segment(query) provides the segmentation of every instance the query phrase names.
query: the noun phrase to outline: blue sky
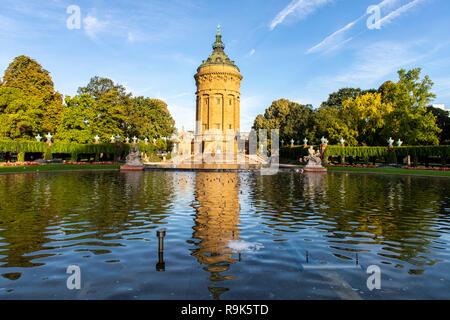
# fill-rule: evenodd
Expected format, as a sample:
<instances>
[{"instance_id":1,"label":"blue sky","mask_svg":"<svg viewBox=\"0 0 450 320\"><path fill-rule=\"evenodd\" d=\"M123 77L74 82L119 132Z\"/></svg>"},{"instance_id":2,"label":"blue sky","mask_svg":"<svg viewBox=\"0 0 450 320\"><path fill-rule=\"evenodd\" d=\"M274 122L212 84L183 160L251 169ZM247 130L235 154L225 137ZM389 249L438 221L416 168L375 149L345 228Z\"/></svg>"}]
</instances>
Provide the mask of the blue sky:
<instances>
[{"instance_id":1,"label":"blue sky","mask_svg":"<svg viewBox=\"0 0 450 320\"><path fill-rule=\"evenodd\" d=\"M222 26L222 34L226 52L239 67L244 77L241 90L241 130L249 130L256 115L263 112L275 99L286 98L317 107L335 90L344 87L378 88L385 80L397 80L397 69L420 67L435 83L436 104L450 105L450 0L230 0L226 1L210 0L93 0L89 1L65 0L1 0L0 17L0 69L2 73L15 56L25 54L35 59L51 72L57 90L66 95L75 95L78 87L86 85L91 77L96 75L110 78L123 85L134 94L163 99L167 102L178 128L194 129L195 111L195 83L193 77L198 66L211 52L218 23ZM79 6L81 13L81 29L67 29L67 8L71 5ZM371 5L377 5L380 10L379 28L368 28L367 22L374 14L366 12Z\"/></svg>"}]
</instances>

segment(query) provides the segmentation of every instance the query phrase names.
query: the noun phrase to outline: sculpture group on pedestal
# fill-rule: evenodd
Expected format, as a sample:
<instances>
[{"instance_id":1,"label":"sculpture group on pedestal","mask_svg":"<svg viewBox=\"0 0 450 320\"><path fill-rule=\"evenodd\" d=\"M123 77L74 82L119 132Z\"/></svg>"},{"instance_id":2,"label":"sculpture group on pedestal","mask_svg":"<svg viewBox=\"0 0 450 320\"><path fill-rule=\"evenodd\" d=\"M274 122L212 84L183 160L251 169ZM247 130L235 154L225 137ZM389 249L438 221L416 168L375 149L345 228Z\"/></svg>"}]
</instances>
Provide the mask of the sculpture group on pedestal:
<instances>
[{"instance_id":1,"label":"sculpture group on pedestal","mask_svg":"<svg viewBox=\"0 0 450 320\"><path fill-rule=\"evenodd\" d=\"M140 171L145 169L143 164L142 161L142 157L139 148L137 144L136 144L131 147L131 148L129 153L126 158L126 164L122 166L121 165L121 170L126 171Z\"/></svg>"},{"instance_id":2,"label":"sculpture group on pedestal","mask_svg":"<svg viewBox=\"0 0 450 320\"><path fill-rule=\"evenodd\" d=\"M127 155L126 160L126 165L129 166L142 166L143 164L141 160L141 155L139 149L140 148L136 145L133 145L130 150L130 153Z\"/></svg>"},{"instance_id":3,"label":"sculpture group on pedestal","mask_svg":"<svg viewBox=\"0 0 450 320\"><path fill-rule=\"evenodd\" d=\"M308 163L307 164L304 169L305 172L325 172L328 170L322 166L322 161L321 154L319 151L315 151L313 146L311 146L308 150L309 155L305 157L304 156L304 161Z\"/></svg>"}]
</instances>

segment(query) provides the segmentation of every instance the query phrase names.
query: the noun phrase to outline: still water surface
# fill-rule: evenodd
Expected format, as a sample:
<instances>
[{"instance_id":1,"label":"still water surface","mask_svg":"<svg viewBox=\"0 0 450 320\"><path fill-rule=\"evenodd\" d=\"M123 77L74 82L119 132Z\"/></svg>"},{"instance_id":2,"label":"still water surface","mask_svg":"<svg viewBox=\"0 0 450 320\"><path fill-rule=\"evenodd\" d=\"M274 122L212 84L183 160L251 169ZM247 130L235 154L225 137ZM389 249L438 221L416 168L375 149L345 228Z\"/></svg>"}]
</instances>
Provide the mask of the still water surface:
<instances>
[{"instance_id":1,"label":"still water surface","mask_svg":"<svg viewBox=\"0 0 450 320\"><path fill-rule=\"evenodd\" d=\"M333 173L326 175L301 175L297 173L283 173L273 176L261 176L255 173L95 172L52 173L0 175L0 299L419 299L450 299L450 179L422 177ZM69 275L66 271L69 265L78 265L81 271L81 290L68 290L66 284ZM367 287L367 267L377 265L381 271L381 289L370 291ZM157 231L166 228L163 254L158 254Z\"/></svg>"}]
</instances>

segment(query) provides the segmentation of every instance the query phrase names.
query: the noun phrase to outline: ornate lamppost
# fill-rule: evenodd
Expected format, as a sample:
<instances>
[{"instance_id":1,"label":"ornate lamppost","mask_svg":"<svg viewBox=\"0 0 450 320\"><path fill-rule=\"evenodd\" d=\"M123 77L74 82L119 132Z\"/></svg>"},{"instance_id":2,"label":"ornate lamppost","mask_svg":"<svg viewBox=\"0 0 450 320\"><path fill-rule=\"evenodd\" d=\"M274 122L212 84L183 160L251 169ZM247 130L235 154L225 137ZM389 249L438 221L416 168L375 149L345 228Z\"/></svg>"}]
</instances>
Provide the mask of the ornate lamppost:
<instances>
[{"instance_id":1,"label":"ornate lamppost","mask_svg":"<svg viewBox=\"0 0 450 320\"><path fill-rule=\"evenodd\" d=\"M342 138L341 137L340 142L341 147L345 147L345 139Z\"/></svg>"},{"instance_id":2,"label":"ornate lamppost","mask_svg":"<svg viewBox=\"0 0 450 320\"><path fill-rule=\"evenodd\" d=\"M387 140L388 144L388 148L391 149L393 148L394 139L393 141L392 137L391 137Z\"/></svg>"},{"instance_id":3,"label":"ornate lamppost","mask_svg":"<svg viewBox=\"0 0 450 320\"><path fill-rule=\"evenodd\" d=\"M326 149L328 144L328 140L324 137L321 138L321 142L320 151L322 155L323 155Z\"/></svg>"},{"instance_id":4,"label":"ornate lamppost","mask_svg":"<svg viewBox=\"0 0 450 320\"><path fill-rule=\"evenodd\" d=\"M47 140L47 144L50 146L52 145L52 141L51 141L53 137L50 132L46 135Z\"/></svg>"}]
</instances>

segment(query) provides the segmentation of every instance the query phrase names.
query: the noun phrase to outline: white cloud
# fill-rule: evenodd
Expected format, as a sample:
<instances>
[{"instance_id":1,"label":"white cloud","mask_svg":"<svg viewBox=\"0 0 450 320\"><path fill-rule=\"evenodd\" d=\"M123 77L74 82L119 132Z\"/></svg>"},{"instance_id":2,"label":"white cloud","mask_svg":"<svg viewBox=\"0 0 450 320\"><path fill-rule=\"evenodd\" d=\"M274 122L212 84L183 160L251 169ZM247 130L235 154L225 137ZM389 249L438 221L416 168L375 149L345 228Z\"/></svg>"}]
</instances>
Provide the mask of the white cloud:
<instances>
[{"instance_id":1,"label":"white cloud","mask_svg":"<svg viewBox=\"0 0 450 320\"><path fill-rule=\"evenodd\" d=\"M395 19L401 16L414 7L423 2L427 1L429 0L415 0L410 2L395 10L380 20L380 24L381 26L386 25L391 22Z\"/></svg>"},{"instance_id":2,"label":"white cloud","mask_svg":"<svg viewBox=\"0 0 450 320\"><path fill-rule=\"evenodd\" d=\"M368 15L366 12L365 14L328 36L323 40L319 43L310 48L306 53L309 54L317 52L328 52L332 50L335 50L341 47L346 43L350 41L354 37L350 38L346 37L346 34L355 26L360 22L365 19ZM428 0L414 0L391 12L380 20L380 26L386 25L402 15L420 3ZM385 0L376 5L382 9L388 10L391 9L396 5L402 0Z\"/></svg>"},{"instance_id":3,"label":"white cloud","mask_svg":"<svg viewBox=\"0 0 450 320\"><path fill-rule=\"evenodd\" d=\"M136 41L136 35L134 33L130 32L128 32L127 39L128 42L132 43Z\"/></svg>"},{"instance_id":4,"label":"white cloud","mask_svg":"<svg viewBox=\"0 0 450 320\"><path fill-rule=\"evenodd\" d=\"M315 106L326 99L329 93L344 87L356 87L365 89L378 87L385 81L390 80L397 81L396 72L400 69L414 67L432 54L435 49L431 48L426 52L423 48L428 46L421 41L417 42L405 43L386 41L382 41L368 46L357 52L350 65L342 65L342 70L335 74L323 76L318 76L310 81L302 90L315 100Z\"/></svg>"},{"instance_id":5,"label":"white cloud","mask_svg":"<svg viewBox=\"0 0 450 320\"><path fill-rule=\"evenodd\" d=\"M342 74L335 77L335 81L343 85L359 86L362 83L370 84L376 81L384 78L404 66L415 62L424 56L416 53L412 44L406 44L390 42L380 42L369 46L358 52L356 62L351 68L350 70L347 70Z\"/></svg>"},{"instance_id":6,"label":"white cloud","mask_svg":"<svg viewBox=\"0 0 450 320\"><path fill-rule=\"evenodd\" d=\"M338 46L342 45L344 41L341 40L344 38L346 32L350 29L358 22L364 18L364 16L363 16L352 22L351 22L344 27L335 32L329 36L327 37L319 43L311 48L307 51L307 54L309 54L320 51L325 50L328 48L335 48Z\"/></svg>"},{"instance_id":7,"label":"white cloud","mask_svg":"<svg viewBox=\"0 0 450 320\"><path fill-rule=\"evenodd\" d=\"M290 15L295 15L299 19L303 19L315 12L318 8L323 6L335 0L294 0L281 11L276 16L271 22L269 27L271 31L275 29L276 26L280 24Z\"/></svg>"},{"instance_id":8,"label":"white cloud","mask_svg":"<svg viewBox=\"0 0 450 320\"><path fill-rule=\"evenodd\" d=\"M107 22L98 20L97 18L91 15L87 15L83 20L83 27L86 33L91 39L95 39L97 38L97 34L104 31L108 24Z\"/></svg>"}]
</instances>

